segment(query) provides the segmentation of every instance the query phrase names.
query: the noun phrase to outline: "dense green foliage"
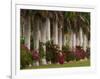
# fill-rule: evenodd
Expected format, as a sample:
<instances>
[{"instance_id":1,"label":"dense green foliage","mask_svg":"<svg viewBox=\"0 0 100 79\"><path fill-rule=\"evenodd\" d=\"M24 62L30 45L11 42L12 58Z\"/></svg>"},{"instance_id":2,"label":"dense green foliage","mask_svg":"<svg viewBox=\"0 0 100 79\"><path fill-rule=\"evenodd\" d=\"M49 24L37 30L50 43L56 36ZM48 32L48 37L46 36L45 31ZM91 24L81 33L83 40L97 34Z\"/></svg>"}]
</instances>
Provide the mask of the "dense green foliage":
<instances>
[{"instance_id":1,"label":"dense green foliage","mask_svg":"<svg viewBox=\"0 0 100 79\"><path fill-rule=\"evenodd\" d=\"M47 41L46 44L46 59L47 61L51 61L53 63L57 63L57 59L58 51L58 45L53 44L53 42L51 41Z\"/></svg>"},{"instance_id":2,"label":"dense green foliage","mask_svg":"<svg viewBox=\"0 0 100 79\"><path fill-rule=\"evenodd\" d=\"M45 45L41 42L39 42L39 49L40 59L44 58L45 56L45 52L43 46Z\"/></svg>"},{"instance_id":3,"label":"dense green foliage","mask_svg":"<svg viewBox=\"0 0 100 79\"><path fill-rule=\"evenodd\" d=\"M23 45L21 45L20 56L20 60L21 68L24 68L30 65L31 64L32 66L33 61L31 52L28 50L28 48Z\"/></svg>"}]
</instances>

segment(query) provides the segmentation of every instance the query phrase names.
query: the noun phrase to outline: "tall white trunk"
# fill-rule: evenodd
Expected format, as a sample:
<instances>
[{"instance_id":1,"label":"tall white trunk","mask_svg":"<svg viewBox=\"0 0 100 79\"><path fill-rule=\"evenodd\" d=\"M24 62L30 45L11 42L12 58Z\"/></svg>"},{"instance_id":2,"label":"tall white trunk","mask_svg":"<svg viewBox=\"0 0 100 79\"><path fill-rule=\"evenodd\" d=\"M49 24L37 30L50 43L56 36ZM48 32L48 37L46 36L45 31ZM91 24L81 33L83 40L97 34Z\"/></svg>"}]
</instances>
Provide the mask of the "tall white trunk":
<instances>
[{"instance_id":1,"label":"tall white trunk","mask_svg":"<svg viewBox=\"0 0 100 79\"><path fill-rule=\"evenodd\" d=\"M50 31L50 19L48 18L46 18L46 37L47 41L50 41L51 40L50 35L51 37L50 33L51 29Z\"/></svg>"},{"instance_id":2,"label":"tall white trunk","mask_svg":"<svg viewBox=\"0 0 100 79\"><path fill-rule=\"evenodd\" d=\"M58 43L61 51L62 49L62 27L60 27L58 31Z\"/></svg>"},{"instance_id":3,"label":"tall white trunk","mask_svg":"<svg viewBox=\"0 0 100 79\"><path fill-rule=\"evenodd\" d=\"M73 31L72 38L72 46L73 52L75 50L76 46L76 35Z\"/></svg>"},{"instance_id":4,"label":"tall white trunk","mask_svg":"<svg viewBox=\"0 0 100 79\"><path fill-rule=\"evenodd\" d=\"M41 42L46 43L46 23L44 21L41 25Z\"/></svg>"},{"instance_id":5,"label":"tall white trunk","mask_svg":"<svg viewBox=\"0 0 100 79\"><path fill-rule=\"evenodd\" d=\"M62 30L62 45L64 45L64 32Z\"/></svg>"},{"instance_id":6,"label":"tall white trunk","mask_svg":"<svg viewBox=\"0 0 100 79\"><path fill-rule=\"evenodd\" d=\"M35 19L37 21L35 21L34 34L34 46L37 51L39 48L39 40L40 38L39 39L40 35L39 24L40 26L39 18Z\"/></svg>"},{"instance_id":7,"label":"tall white trunk","mask_svg":"<svg viewBox=\"0 0 100 79\"><path fill-rule=\"evenodd\" d=\"M89 45L86 46L90 48L91 45L90 44L91 44L89 39L87 44Z\"/></svg>"},{"instance_id":8,"label":"tall white trunk","mask_svg":"<svg viewBox=\"0 0 100 79\"><path fill-rule=\"evenodd\" d=\"M31 22L30 17L29 15L26 19L25 17L25 26L24 31L25 41L25 45L26 45L29 50L30 48L30 41L31 29L30 30L31 26Z\"/></svg>"},{"instance_id":9,"label":"tall white trunk","mask_svg":"<svg viewBox=\"0 0 100 79\"><path fill-rule=\"evenodd\" d=\"M34 23L33 28L33 33L34 45L35 50L39 51L37 50L39 50L39 46L40 34L40 19L38 18L34 18L33 22L34 21L33 25ZM35 61L34 64L34 65L39 66L39 61ZM38 51L38 53L39 53L39 52Z\"/></svg>"},{"instance_id":10,"label":"tall white trunk","mask_svg":"<svg viewBox=\"0 0 100 79\"><path fill-rule=\"evenodd\" d=\"M50 41L51 39L51 32L50 23L50 19L48 18L46 18L46 41ZM49 61L48 64L51 64L51 61ZM46 61L45 59L44 61Z\"/></svg>"},{"instance_id":11,"label":"tall white trunk","mask_svg":"<svg viewBox=\"0 0 100 79\"><path fill-rule=\"evenodd\" d=\"M53 40L54 44L58 44L58 24L56 20L54 23L53 21Z\"/></svg>"},{"instance_id":12,"label":"tall white trunk","mask_svg":"<svg viewBox=\"0 0 100 79\"><path fill-rule=\"evenodd\" d=\"M23 32L24 28L23 29L24 25L24 19L22 15L20 21L21 21L20 25L21 23L20 30L20 36L23 36Z\"/></svg>"},{"instance_id":13,"label":"tall white trunk","mask_svg":"<svg viewBox=\"0 0 100 79\"><path fill-rule=\"evenodd\" d=\"M80 28L80 33L79 31L80 35L80 46L83 46L83 35L82 28Z\"/></svg>"},{"instance_id":14,"label":"tall white trunk","mask_svg":"<svg viewBox=\"0 0 100 79\"><path fill-rule=\"evenodd\" d=\"M47 27L50 27L46 25L50 25L48 24L49 22L49 20L44 21L46 22L41 22L41 42L46 43L46 37ZM46 62L46 58L44 58L46 57L42 58L42 64L48 64ZM43 49L44 47L44 51L46 54L46 48L44 44ZM50 39L49 36L48 39ZM49 30L49 29L48 28L48 30Z\"/></svg>"},{"instance_id":15,"label":"tall white trunk","mask_svg":"<svg viewBox=\"0 0 100 79\"><path fill-rule=\"evenodd\" d=\"M72 42L72 36L73 38L72 34L73 36L72 31L69 36L69 42L70 50L72 50L72 45L73 47Z\"/></svg>"},{"instance_id":16,"label":"tall white trunk","mask_svg":"<svg viewBox=\"0 0 100 79\"><path fill-rule=\"evenodd\" d=\"M80 46L80 40L79 35L77 35L76 40L76 45L79 46Z\"/></svg>"},{"instance_id":17,"label":"tall white trunk","mask_svg":"<svg viewBox=\"0 0 100 79\"><path fill-rule=\"evenodd\" d=\"M83 36L84 39L83 44L83 48L86 52L87 46L87 42L88 44L87 39L87 38L85 34L84 33L84 38Z\"/></svg>"},{"instance_id":18,"label":"tall white trunk","mask_svg":"<svg viewBox=\"0 0 100 79\"><path fill-rule=\"evenodd\" d=\"M66 44L66 34L64 34L64 47Z\"/></svg>"}]
</instances>

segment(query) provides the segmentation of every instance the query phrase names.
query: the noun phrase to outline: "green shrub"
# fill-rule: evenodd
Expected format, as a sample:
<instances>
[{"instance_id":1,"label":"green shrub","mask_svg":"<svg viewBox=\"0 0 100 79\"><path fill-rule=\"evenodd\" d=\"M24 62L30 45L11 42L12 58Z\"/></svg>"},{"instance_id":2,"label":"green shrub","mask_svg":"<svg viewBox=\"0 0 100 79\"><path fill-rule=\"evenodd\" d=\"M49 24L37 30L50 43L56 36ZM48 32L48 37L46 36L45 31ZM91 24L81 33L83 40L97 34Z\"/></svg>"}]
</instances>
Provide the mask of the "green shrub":
<instances>
[{"instance_id":1,"label":"green shrub","mask_svg":"<svg viewBox=\"0 0 100 79\"><path fill-rule=\"evenodd\" d=\"M45 52L43 46L44 44L41 42L39 42L39 49L40 59L44 58L45 56Z\"/></svg>"},{"instance_id":2,"label":"green shrub","mask_svg":"<svg viewBox=\"0 0 100 79\"><path fill-rule=\"evenodd\" d=\"M73 52L69 51L66 53L66 60L67 62L75 60L75 56Z\"/></svg>"},{"instance_id":3,"label":"green shrub","mask_svg":"<svg viewBox=\"0 0 100 79\"><path fill-rule=\"evenodd\" d=\"M75 57L77 61L81 59L83 59L88 56L87 54L84 50L84 49L81 48L81 46L76 46L76 49L74 53L75 55Z\"/></svg>"},{"instance_id":4,"label":"green shrub","mask_svg":"<svg viewBox=\"0 0 100 79\"><path fill-rule=\"evenodd\" d=\"M52 42L54 41L47 41L46 44L46 59L47 61L51 61L53 63L57 63L57 57L58 49L59 49L58 45L56 45Z\"/></svg>"},{"instance_id":5,"label":"green shrub","mask_svg":"<svg viewBox=\"0 0 100 79\"><path fill-rule=\"evenodd\" d=\"M21 35L20 42L22 44L26 43L25 42L25 38L22 36Z\"/></svg>"},{"instance_id":6,"label":"green shrub","mask_svg":"<svg viewBox=\"0 0 100 79\"><path fill-rule=\"evenodd\" d=\"M30 63L32 66L33 61L31 52L28 50L28 48L23 45L21 45L20 52L20 61L21 69L25 68L25 67L29 66Z\"/></svg>"},{"instance_id":7,"label":"green shrub","mask_svg":"<svg viewBox=\"0 0 100 79\"><path fill-rule=\"evenodd\" d=\"M51 49L51 41L47 41L46 44L46 59L47 61L51 61L52 56Z\"/></svg>"},{"instance_id":8,"label":"green shrub","mask_svg":"<svg viewBox=\"0 0 100 79\"><path fill-rule=\"evenodd\" d=\"M66 45L65 47L63 44L62 48L62 52L64 55L64 60L67 61L66 57L67 57L69 50L69 46ZM69 61L69 58L68 59Z\"/></svg>"},{"instance_id":9,"label":"green shrub","mask_svg":"<svg viewBox=\"0 0 100 79\"><path fill-rule=\"evenodd\" d=\"M88 47L86 51L86 56L89 60L90 58L90 48Z\"/></svg>"},{"instance_id":10,"label":"green shrub","mask_svg":"<svg viewBox=\"0 0 100 79\"><path fill-rule=\"evenodd\" d=\"M65 47L63 44L62 49L62 51L66 53L67 52L69 51L69 46L66 45Z\"/></svg>"}]
</instances>

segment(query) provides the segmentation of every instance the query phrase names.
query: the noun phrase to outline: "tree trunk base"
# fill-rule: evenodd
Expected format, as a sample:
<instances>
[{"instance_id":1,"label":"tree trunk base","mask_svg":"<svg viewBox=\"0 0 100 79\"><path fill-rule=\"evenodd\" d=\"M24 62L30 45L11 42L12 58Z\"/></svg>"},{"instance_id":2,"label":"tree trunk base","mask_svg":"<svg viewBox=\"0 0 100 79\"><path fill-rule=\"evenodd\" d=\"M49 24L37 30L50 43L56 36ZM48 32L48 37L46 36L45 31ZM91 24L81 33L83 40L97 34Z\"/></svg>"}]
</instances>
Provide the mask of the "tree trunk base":
<instances>
[{"instance_id":1,"label":"tree trunk base","mask_svg":"<svg viewBox=\"0 0 100 79\"><path fill-rule=\"evenodd\" d=\"M39 62L37 61L33 63L33 66L39 66Z\"/></svg>"},{"instance_id":2,"label":"tree trunk base","mask_svg":"<svg viewBox=\"0 0 100 79\"><path fill-rule=\"evenodd\" d=\"M51 64L51 61L48 61L48 64Z\"/></svg>"},{"instance_id":3,"label":"tree trunk base","mask_svg":"<svg viewBox=\"0 0 100 79\"><path fill-rule=\"evenodd\" d=\"M42 64L45 65L47 64L46 59L42 59Z\"/></svg>"}]
</instances>

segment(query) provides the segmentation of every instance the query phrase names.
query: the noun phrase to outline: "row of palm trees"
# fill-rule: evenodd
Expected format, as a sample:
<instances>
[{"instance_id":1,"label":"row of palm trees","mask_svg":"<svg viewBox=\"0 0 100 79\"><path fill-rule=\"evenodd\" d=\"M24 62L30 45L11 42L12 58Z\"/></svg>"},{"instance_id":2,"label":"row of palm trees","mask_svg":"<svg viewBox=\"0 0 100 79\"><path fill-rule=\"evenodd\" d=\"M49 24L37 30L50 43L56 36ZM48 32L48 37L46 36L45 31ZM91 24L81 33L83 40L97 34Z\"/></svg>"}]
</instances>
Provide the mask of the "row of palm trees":
<instances>
[{"instance_id":1,"label":"row of palm trees","mask_svg":"<svg viewBox=\"0 0 100 79\"><path fill-rule=\"evenodd\" d=\"M82 46L85 51L86 51L87 46L89 46L90 40L90 13L86 12L72 12L58 11L54 11L38 10L31 10L21 9L21 13L20 11L21 16L20 20L21 26L21 38L25 40L24 44L31 50L31 49L38 50L39 48L39 42L47 43L45 42L52 40L53 40L54 44L55 44L59 45L59 49L62 50L62 45L67 45L71 48L69 49L74 51L74 50L76 46ZM43 62L45 65L46 63L46 61L44 57ZM46 49L45 45L44 47L43 46L44 50Z\"/></svg>"},{"instance_id":2,"label":"row of palm trees","mask_svg":"<svg viewBox=\"0 0 100 79\"><path fill-rule=\"evenodd\" d=\"M72 46L70 47L75 48L76 45L81 46L83 47L86 52L86 48L88 44L89 46L90 40L90 13L78 12L66 12L65 15L65 21L64 19L65 23L65 26L64 27L65 33L70 33L71 39L72 41L70 45L72 44Z\"/></svg>"}]
</instances>

